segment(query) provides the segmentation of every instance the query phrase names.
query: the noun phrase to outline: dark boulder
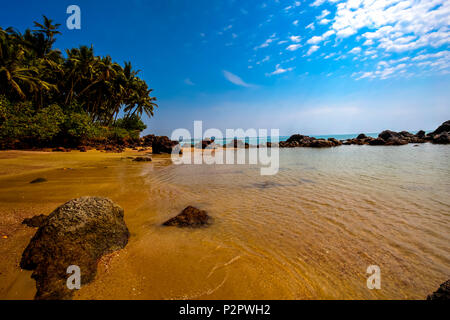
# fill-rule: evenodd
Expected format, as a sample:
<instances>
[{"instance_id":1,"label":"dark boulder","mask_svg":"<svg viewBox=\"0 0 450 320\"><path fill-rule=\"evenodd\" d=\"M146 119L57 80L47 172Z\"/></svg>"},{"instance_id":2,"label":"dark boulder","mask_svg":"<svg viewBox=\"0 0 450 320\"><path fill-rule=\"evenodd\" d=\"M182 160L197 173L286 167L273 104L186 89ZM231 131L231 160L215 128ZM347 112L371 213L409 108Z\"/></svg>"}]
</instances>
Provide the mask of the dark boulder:
<instances>
[{"instance_id":1,"label":"dark boulder","mask_svg":"<svg viewBox=\"0 0 450 320\"><path fill-rule=\"evenodd\" d=\"M47 179L40 177L35 179L31 181L30 180L30 184L40 183L47 182Z\"/></svg>"},{"instance_id":2,"label":"dark boulder","mask_svg":"<svg viewBox=\"0 0 450 320\"><path fill-rule=\"evenodd\" d=\"M414 138L414 135L407 131L403 131L399 132L399 134L400 135L405 138Z\"/></svg>"},{"instance_id":3,"label":"dark boulder","mask_svg":"<svg viewBox=\"0 0 450 320\"><path fill-rule=\"evenodd\" d=\"M151 157L147 157L139 156L140 157L135 157L133 160L133 161L138 162L151 162L152 160L152 158Z\"/></svg>"},{"instance_id":4,"label":"dark boulder","mask_svg":"<svg viewBox=\"0 0 450 320\"><path fill-rule=\"evenodd\" d=\"M439 134L433 136L432 141L432 143L437 144L450 144L450 132L443 132Z\"/></svg>"},{"instance_id":5,"label":"dark boulder","mask_svg":"<svg viewBox=\"0 0 450 320\"><path fill-rule=\"evenodd\" d=\"M128 242L129 232L123 218L124 214L123 209L107 198L93 197L81 197L67 202L53 211L39 228L22 254L20 267L27 270L33 270L32 278L36 280L37 292L34 299L70 299L74 292L68 289L66 283L68 277L67 268L72 265L79 266L81 273L81 284L86 284L94 280L97 268L97 263L101 256L123 248Z\"/></svg>"},{"instance_id":6,"label":"dark boulder","mask_svg":"<svg viewBox=\"0 0 450 320\"><path fill-rule=\"evenodd\" d=\"M329 140L333 145L334 146L338 146L342 145L342 142L334 138L328 138L328 142Z\"/></svg>"},{"instance_id":7,"label":"dark boulder","mask_svg":"<svg viewBox=\"0 0 450 320\"><path fill-rule=\"evenodd\" d=\"M380 145L384 145L386 144L385 140L384 140L381 138L378 138L374 139L368 142L370 146L371 145L373 146Z\"/></svg>"},{"instance_id":8,"label":"dark boulder","mask_svg":"<svg viewBox=\"0 0 450 320\"><path fill-rule=\"evenodd\" d=\"M399 133L389 130L384 130L386 131L382 131L378 136L380 138L386 141L393 138L401 138L401 135Z\"/></svg>"},{"instance_id":9,"label":"dark boulder","mask_svg":"<svg viewBox=\"0 0 450 320\"><path fill-rule=\"evenodd\" d=\"M174 146L179 145L178 141L174 141L170 140L167 136L158 136L154 138L152 142L152 153L155 154L161 154L165 153L167 154L171 154Z\"/></svg>"},{"instance_id":10,"label":"dark boulder","mask_svg":"<svg viewBox=\"0 0 450 320\"><path fill-rule=\"evenodd\" d=\"M47 220L48 216L41 214L42 215L37 215L31 218L25 218L22 222L22 224L24 224L28 226L29 227L41 227Z\"/></svg>"},{"instance_id":11,"label":"dark boulder","mask_svg":"<svg viewBox=\"0 0 450 320\"><path fill-rule=\"evenodd\" d=\"M306 136L299 134L293 134L295 135L291 135L286 141L287 143L296 142L302 142Z\"/></svg>"},{"instance_id":12,"label":"dark boulder","mask_svg":"<svg viewBox=\"0 0 450 320\"><path fill-rule=\"evenodd\" d=\"M361 140L361 139L365 139L368 137L364 134L363 133L359 134L356 138L356 139Z\"/></svg>"},{"instance_id":13,"label":"dark boulder","mask_svg":"<svg viewBox=\"0 0 450 320\"><path fill-rule=\"evenodd\" d=\"M432 134L433 135L439 134L445 132L450 132L450 120L449 120L447 121L446 121L437 128Z\"/></svg>"},{"instance_id":14,"label":"dark boulder","mask_svg":"<svg viewBox=\"0 0 450 320\"><path fill-rule=\"evenodd\" d=\"M162 224L165 226L190 227L195 228L206 226L210 224L212 219L207 213L206 211L198 209L192 206L188 206L179 214L175 217L170 219Z\"/></svg>"},{"instance_id":15,"label":"dark boulder","mask_svg":"<svg viewBox=\"0 0 450 320\"><path fill-rule=\"evenodd\" d=\"M317 140L313 140L309 145L310 147L317 148L332 147L333 145L333 143L331 141L322 139L315 139Z\"/></svg>"},{"instance_id":16,"label":"dark boulder","mask_svg":"<svg viewBox=\"0 0 450 320\"><path fill-rule=\"evenodd\" d=\"M433 293L427 296L427 300L450 300L450 279L445 282L441 284L439 288Z\"/></svg>"},{"instance_id":17,"label":"dark boulder","mask_svg":"<svg viewBox=\"0 0 450 320\"><path fill-rule=\"evenodd\" d=\"M395 138L390 138L390 139L386 141L385 145L395 145L395 146L408 144L408 140L398 138L394 137Z\"/></svg>"},{"instance_id":18,"label":"dark boulder","mask_svg":"<svg viewBox=\"0 0 450 320\"><path fill-rule=\"evenodd\" d=\"M381 132L378 137L382 139L386 142L385 145L403 145L408 143L409 141L409 137L405 136L400 133L389 130L384 130L386 131ZM410 134L413 138L413 135L405 131L404 132L406 134Z\"/></svg>"},{"instance_id":19,"label":"dark boulder","mask_svg":"<svg viewBox=\"0 0 450 320\"><path fill-rule=\"evenodd\" d=\"M425 135L425 131L421 130L420 130L416 133L416 137L420 139L424 139L426 134Z\"/></svg>"}]
</instances>

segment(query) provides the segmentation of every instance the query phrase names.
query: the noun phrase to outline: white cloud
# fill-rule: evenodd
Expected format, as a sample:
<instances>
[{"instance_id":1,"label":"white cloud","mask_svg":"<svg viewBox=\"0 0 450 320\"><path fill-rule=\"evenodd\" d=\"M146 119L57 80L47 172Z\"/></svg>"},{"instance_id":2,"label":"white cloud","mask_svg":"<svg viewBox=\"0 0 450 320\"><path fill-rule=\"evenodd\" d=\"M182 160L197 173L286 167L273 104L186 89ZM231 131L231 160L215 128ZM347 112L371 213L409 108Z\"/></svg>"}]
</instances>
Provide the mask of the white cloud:
<instances>
[{"instance_id":1,"label":"white cloud","mask_svg":"<svg viewBox=\"0 0 450 320\"><path fill-rule=\"evenodd\" d=\"M321 5L327 0L315 0L314 2L309 5L312 6L316 6L316 7Z\"/></svg>"},{"instance_id":2,"label":"white cloud","mask_svg":"<svg viewBox=\"0 0 450 320\"><path fill-rule=\"evenodd\" d=\"M329 11L325 9L326 10L323 10L321 14L315 18L319 20L324 18L330 14L330 11Z\"/></svg>"},{"instance_id":3,"label":"white cloud","mask_svg":"<svg viewBox=\"0 0 450 320\"><path fill-rule=\"evenodd\" d=\"M297 26L299 22L299 20L295 20L294 22L293 20L293 25Z\"/></svg>"},{"instance_id":4,"label":"white cloud","mask_svg":"<svg viewBox=\"0 0 450 320\"><path fill-rule=\"evenodd\" d=\"M293 42L297 43L301 41L301 37L299 36L290 36L289 39Z\"/></svg>"},{"instance_id":5,"label":"white cloud","mask_svg":"<svg viewBox=\"0 0 450 320\"><path fill-rule=\"evenodd\" d=\"M307 29L315 30L314 22L312 23L311 23L304 28Z\"/></svg>"},{"instance_id":6,"label":"white cloud","mask_svg":"<svg viewBox=\"0 0 450 320\"><path fill-rule=\"evenodd\" d=\"M322 36L314 36L308 40L307 43L310 44L315 44L319 43L323 40Z\"/></svg>"},{"instance_id":7,"label":"white cloud","mask_svg":"<svg viewBox=\"0 0 450 320\"><path fill-rule=\"evenodd\" d=\"M286 49L290 51L294 51L300 48L302 46L299 44L293 44L289 45Z\"/></svg>"},{"instance_id":8,"label":"white cloud","mask_svg":"<svg viewBox=\"0 0 450 320\"><path fill-rule=\"evenodd\" d=\"M246 87L253 87L254 85L246 83L238 76L228 71L224 70L223 71L224 77L230 82L236 85Z\"/></svg>"},{"instance_id":9,"label":"white cloud","mask_svg":"<svg viewBox=\"0 0 450 320\"><path fill-rule=\"evenodd\" d=\"M319 49L319 46L315 45L311 46L306 54L308 56L315 52Z\"/></svg>"},{"instance_id":10,"label":"white cloud","mask_svg":"<svg viewBox=\"0 0 450 320\"><path fill-rule=\"evenodd\" d=\"M359 47L355 47L349 51L349 53L356 54L357 54L361 52L361 48Z\"/></svg>"},{"instance_id":11,"label":"white cloud","mask_svg":"<svg viewBox=\"0 0 450 320\"><path fill-rule=\"evenodd\" d=\"M437 48L450 43L449 17L450 13L450 1L446 0L368 0L364 1L356 0L350 0L337 4L337 10L331 28L336 31L337 36L348 37L367 27L373 30L361 35L368 41L366 45L377 44L379 49L389 52L402 52L430 46Z\"/></svg>"},{"instance_id":12,"label":"white cloud","mask_svg":"<svg viewBox=\"0 0 450 320\"><path fill-rule=\"evenodd\" d=\"M290 71L294 70L292 69L294 68L287 68L285 69L280 67L280 64L277 64L275 68L275 71L271 72L272 73L267 74L268 76L280 74Z\"/></svg>"},{"instance_id":13,"label":"white cloud","mask_svg":"<svg viewBox=\"0 0 450 320\"><path fill-rule=\"evenodd\" d=\"M331 22L331 20L325 18L321 20L320 19L319 24L324 25L325 25Z\"/></svg>"},{"instance_id":14,"label":"white cloud","mask_svg":"<svg viewBox=\"0 0 450 320\"><path fill-rule=\"evenodd\" d=\"M255 47L254 49L256 50L262 48L268 47L272 42L278 40L274 37L276 37L276 33L273 33L264 43L260 45Z\"/></svg>"},{"instance_id":15,"label":"white cloud","mask_svg":"<svg viewBox=\"0 0 450 320\"><path fill-rule=\"evenodd\" d=\"M335 33L334 30L329 30L326 32L321 36L314 36L307 41L308 44L317 44L323 41Z\"/></svg>"}]
</instances>

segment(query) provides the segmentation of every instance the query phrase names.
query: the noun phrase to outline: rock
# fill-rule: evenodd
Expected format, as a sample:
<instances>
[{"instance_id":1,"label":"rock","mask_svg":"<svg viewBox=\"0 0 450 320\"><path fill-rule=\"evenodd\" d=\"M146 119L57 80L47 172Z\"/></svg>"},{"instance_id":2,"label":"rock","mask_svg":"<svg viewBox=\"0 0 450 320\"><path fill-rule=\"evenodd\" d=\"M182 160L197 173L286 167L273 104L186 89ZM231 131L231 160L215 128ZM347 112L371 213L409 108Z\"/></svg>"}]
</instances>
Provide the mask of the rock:
<instances>
[{"instance_id":1,"label":"rock","mask_svg":"<svg viewBox=\"0 0 450 320\"><path fill-rule=\"evenodd\" d=\"M178 141L174 141L170 140L167 136L157 136L159 137L154 137L152 144L152 153L155 154L163 154L161 153L171 154L174 146L179 145Z\"/></svg>"},{"instance_id":2,"label":"rock","mask_svg":"<svg viewBox=\"0 0 450 320\"><path fill-rule=\"evenodd\" d=\"M150 162L153 160L151 159L153 158L149 157L137 156L139 157L135 157L133 160L133 161L140 162Z\"/></svg>"},{"instance_id":3,"label":"rock","mask_svg":"<svg viewBox=\"0 0 450 320\"><path fill-rule=\"evenodd\" d=\"M369 140L369 145L375 146L378 145L384 145L386 144L385 140L384 140L381 138L378 138L374 139L370 141Z\"/></svg>"},{"instance_id":4,"label":"rock","mask_svg":"<svg viewBox=\"0 0 450 320\"><path fill-rule=\"evenodd\" d=\"M63 147L55 147L57 148L53 148L52 151L55 152L70 152L70 150Z\"/></svg>"},{"instance_id":5,"label":"rock","mask_svg":"<svg viewBox=\"0 0 450 320\"><path fill-rule=\"evenodd\" d=\"M408 143L409 141L409 137L400 133L395 132L390 130L386 130L382 132L381 132L378 137L379 138L383 139L385 141L385 145L403 145ZM404 134L408 134L412 137L414 136L413 135L405 131L403 131Z\"/></svg>"},{"instance_id":6,"label":"rock","mask_svg":"<svg viewBox=\"0 0 450 320\"><path fill-rule=\"evenodd\" d=\"M342 142L334 138L329 138L326 140L330 141L333 145L334 146L338 146L342 145Z\"/></svg>"},{"instance_id":7,"label":"rock","mask_svg":"<svg viewBox=\"0 0 450 320\"><path fill-rule=\"evenodd\" d=\"M450 132L443 132L439 134L433 136L432 141L432 143L437 144L449 144L450 142Z\"/></svg>"},{"instance_id":8,"label":"rock","mask_svg":"<svg viewBox=\"0 0 450 320\"><path fill-rule=\"evenodd\" d=\"M87 152L87 148L85 146L81 146L77 148L79 149L78 150L81 152Z\"/></svg>"},{"instance_id":9,"label":"rock","mask_svg":"<svg viewBox=\"0 0 450 320\"><path fill-rule=\"evenodd\" d=\"M398 133L390 130L387 130L383 131L377 136L385 141L386 141L393 138L401 138L401 135Z\"/></svg>"},{"instance_id":10,"label":"rock","mask_svg":"<svg viewBox=\"0 0 450 320\"><path fill-rule=\"evenodd\" d=\"M94 197L81 197L67 202L53 211L39 228L22 254L20 267L27 270L33 270L32 278L36 280L37 292L34 299L70 299L74 292L66 287L66 282L68 277L67 268L72 265L80 266L81 275L81 284L86 284L94 280L97 268L97 261L102 256L125 247L129 237L129 232L123 219L124 213L122 208L106 198Z\"/></svg>"},{"instance_id":11,"label":"rock","mask_svg":"<svg viewBox=\"0 0 450 320\"><path fill-rule=\"evenodd\" d=\"M291 135L286 141L287 143L296 142L301 142L308 136L306 136L299 134L293 134L295 135Z\"/></svg>"},{"instance_id":12,"label":"rock","mask_svg":"<svg viewBox=\"0 0 450 320\"><path fill-rule=\"evenodd\" d=\"M426 134L425 135L425 131L421 130L417 132L416 135L417 138L424 139Z\"/></svg>"},{"instance_id":13,"label":"rock","mask_svg":"<svg viewBox=\"0 0 450 320\"><path fill-rule=\"evenodd\" d=\"M415 136L409 132L405 131L402 131L398 134L401 135L402 137L409 138L414 138Z\"/></svg>"},{"instance_id":14,"label":"rock","mask_svg":"<svg viewBox=\"0 0 450 320\"><path fill-rule=\"evenodd\" d=\"M450 279L445 282L441 284L439 288L433 293L427 296L427 300L450 300Z\"/></svg>"},{"instance_id":15,"label":"rock","mask_svg":"<svg viewBox=\"0 0 450 320\"><path fill-rule=\"evenodd\" d=\"M368 137L364 134L363 133L359 134L356 138L356 139L361 140L361 139L365 139Z\"/></svg>"},{"instance_id":16,"label":"rock","mask_svg":"<svg viewBox=\"0 0 450 320\"><path fill-rule=\"evenodd\" d=\"M170 219L162 224L165 226L190 227L195 228L206 226L210 224L212 219L207 213L206 211L197 209L196 207L188 206L179 214L175 217Z\"/></svg>"},{"instance_id":17,"label":"rock","mask_svg":"<svg viewBox=\"0 0 450 320\"><path fill-rule=\"evenodd\" d=\"M387 141L386 141L385 145L403 145L408 144L408 141L406 140L394 137L395 138L391 138Z\"/></svg>"},{"instance_id":18,"label":"rock","mask_svg":"<svg viewBox=\"0 0 450 320\"><path fill-rule=\"evenodd\" d=\"M308 146L316 148L331 147L333 146L333 143L331 141L320 139L318 139L311 142L312 143Z\"/></svg>"},{"instance_id":19,"label":"rock","mask_svg":"<svg viewBox=\"0 0 450 320\"><path fill-rule=\"evenodd\" d=\"M37 215L31 218L27 218L22 221L22 224L24 224L28 226L29 227L39 227L43 225L47 220L48 216L41 214L42 215Z\"/></svg>"},{"instance_id":20,"label":"rock","mask_svg":"<svg viewBox=\"0 0 450 320\"><path fill-rule=\"evenodd\" d=\"M433 135L439 134L445 132L450 132L450 120L449 120L447 121L446 121L437 128L432 134Z\"/></svg>"},{"instance_id":21,"label":"rock","mask_svg":"<svg viewBox=\"0 0 450 320\"><path fill-rule=\"evenodd\" d=\"M44 178L40 177L35 179L31 181L30 180L30 184L40 183L47 182L48 180Z\"/></svg>"}]
</instances>

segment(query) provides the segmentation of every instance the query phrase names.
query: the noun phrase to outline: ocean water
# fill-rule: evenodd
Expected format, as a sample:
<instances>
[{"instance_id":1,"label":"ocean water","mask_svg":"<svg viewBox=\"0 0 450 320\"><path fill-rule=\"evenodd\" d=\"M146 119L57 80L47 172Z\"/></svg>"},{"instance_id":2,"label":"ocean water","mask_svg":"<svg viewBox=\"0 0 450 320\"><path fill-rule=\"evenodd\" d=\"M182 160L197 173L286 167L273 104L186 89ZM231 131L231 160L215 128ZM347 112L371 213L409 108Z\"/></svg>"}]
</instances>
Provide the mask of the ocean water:
<instances>
[{"instance_id":1,"label":"ocean water","mask_svg":"<svg viewBox=\"0 0 450 320\"><path fill-rule=\"evenodd\" d=\"M356 138L360 134L333 134L329 135L309 135L318 139L322 138L323 139L334 138L338 140L344 140ZM237 137L236 139L247 142L247 143L255 145L260 144L264 144L271 141L271 137L247 137L243 138ZM234 138L222 139L216 139L215 142L219 144L225 144L231 142ZM379 133L365 133L365 136L377 138ZM202 139L191 139L191 141L184 141L184 143L197 143ZM285 141L291 136L280 136L278 141ZM410 132L414 134L417 132Z\"/></svg>"},{"instance_id":2,"label":"ocean water","mask_svg":"<svg viewBox=\"0 0 450 320\"><path fill-rule=\"evenodd\" d=\"M173 165L168 157L155 155L152 163L135 163L118 154L96 160L93 154L52 154L28 159L31 167L57 162L55 168L44 173L49 182L34 186L27 183L36 175L23 174L2 179L0 186L0 213L31 211L44 214L49 202L53 208L69 199L84 195L106 196L122 206L131 236L126 248L101 260L96 280L75 293L77 299L406 299L424 299L450 276L450 147L445 145L434 145L426 143L416 147L412 144L401 146L345 146L324 149L302 148L280 149L280 171L274 176L261 176L258 165ZM21 251L29 240L29 234L12 249L6 250L4 266L11 265L10 269L1 270L0 297L32 297L34 286L29 273L16 270ZM162 226L163 222L177 214L189 204L207 211L215 220L210 227L197 229L184 229ZM367 286L367 268L373 265L379 266L381 273L381 290L370 290ZM15 159L14 164L23 163L23 159ZM69 164L72 170L61 170Z\"/></svg>"}]
</instances>

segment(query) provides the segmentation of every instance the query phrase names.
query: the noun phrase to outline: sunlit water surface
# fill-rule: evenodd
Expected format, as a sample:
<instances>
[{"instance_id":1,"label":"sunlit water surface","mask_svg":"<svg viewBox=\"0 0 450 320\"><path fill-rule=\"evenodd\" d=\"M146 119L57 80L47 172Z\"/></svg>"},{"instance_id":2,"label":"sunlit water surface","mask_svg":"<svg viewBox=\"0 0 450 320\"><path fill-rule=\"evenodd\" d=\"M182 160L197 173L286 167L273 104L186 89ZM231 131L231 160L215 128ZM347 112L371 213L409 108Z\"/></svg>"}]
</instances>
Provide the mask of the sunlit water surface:
<instances>
[{"instance_id":1,"label":"sunlit water surface","mask_svg":"<svg viewBox=\"0 0 450 320\"><path fill-rule=\"evenodd\" d=\"M99 264L97 279L76 293L76 299L365 299L423 299L450 276L450 147L426 144L415 147L411 144L397 147L345 146L328 149L297 148L280 150L280 170L275 176L261 176L259 166L237 165L171 165L169 159L156 157L154 163L135 163L123 156L106 157L92 155L90 160L78 154L44 154L37 156L28 155L14 161L54 166L41 174L4 175L0 180L0 220L5 222L12 211L21 217L50 212L58 205L72 198L85 195L107 196L125 208L125 219L132 235L126 248L102 259ZM0 298L32 298L34 294L34 281L30 279L30 272L21 271L17 266L21 253L34 231L17 225L16 239L0 242L2 257L7 256L0 278L5 283L0 288ZM189 204L205 210L215 219L210 227L198 229L184 229L160 226L164 221L178 213ZM368 290L366 269L371 265L378 265L381 271L381 290ZM29 185L28 180L43 175L50 181L39 185ZM11 159L0 160L0 168L4 169ZM14 221L4 226L14 226L21 221Z\"/></svg>"}]
</instances>

